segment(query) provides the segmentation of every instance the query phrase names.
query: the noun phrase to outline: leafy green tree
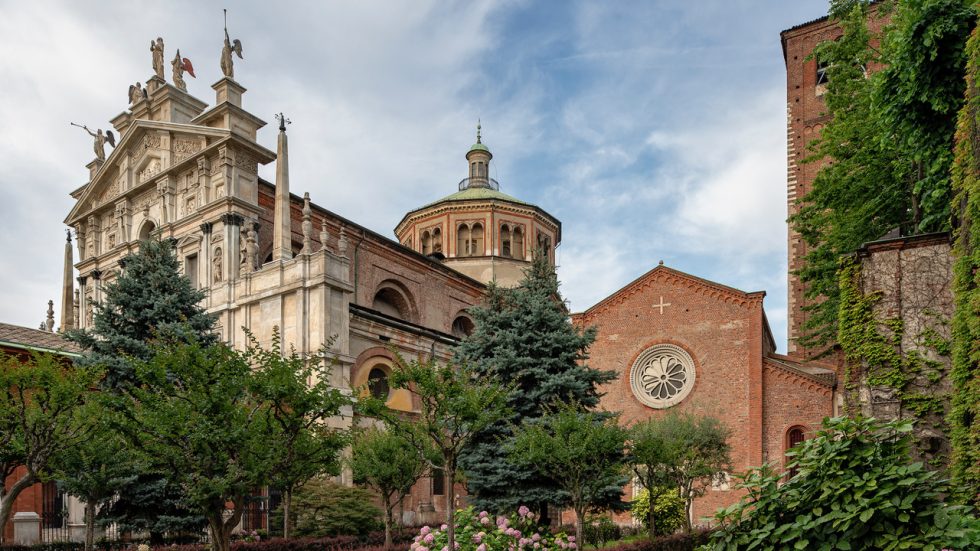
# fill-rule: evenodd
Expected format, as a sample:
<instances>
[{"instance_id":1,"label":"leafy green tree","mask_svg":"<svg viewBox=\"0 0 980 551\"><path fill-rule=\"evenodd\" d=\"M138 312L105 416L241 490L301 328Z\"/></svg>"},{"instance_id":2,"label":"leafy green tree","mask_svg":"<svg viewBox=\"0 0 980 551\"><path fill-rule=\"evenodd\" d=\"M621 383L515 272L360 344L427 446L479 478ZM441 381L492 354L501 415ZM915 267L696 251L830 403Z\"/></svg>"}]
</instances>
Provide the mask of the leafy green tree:
<instances>
[{"instance_id":1,"label":"leafy green tree","mask_svg":"<svg viewBox=\"0 0 980 551\"><path fill-rule=\"evenodd\" d=\"M522 467L510 460L500 443L511 437L511 429L523 421L543 417L547 405L559 402L576 403L583 409L595 408L599 402L598 386L613 379L614 372L591 369L586 363L588 349L596 338L596 328L580 329L572 325L559 291L559 284L554 269L543 255L536 255L519 286L509 290L490 284L484 304L469 310L475 322L475 331L462 341L457 350L457 359L472 365L476 372L512 384L507 400L511 415L479 432L470 451L463 456L461 464L467 475L467 486L476 507L496 511L513 510L520 505L533 504L546 513L545 504L561 502L563 493L554 483L526 466Z\"/></svg>"},{"instance_id":2,"label":"leafy green tree","mask_svg":"<svg viewBox=\"0 0 980 551\"><path fill-rule=\"evenodd\" d=\"M809 314L800 343L815 348L833 343L837 333L838 291L836 273L838 258L898 227L904 234L948 230L951 198L949 174L955 116L962 103L962 74L965 63L964 45L975 20L976 8L970 0L906 0L878 3L877 16L889 15L892 21L879 36L868 32L869 2L861 0L834 0L829 15L840 23L844 35L838 40L823 43L814 50L814 56L827 65L828 83L824 99L830 120L810 147L811 155L805 162L821 163L811 191L800 202L800 211L789 220L808 246L808 253L798 274L805 287Z\"/></svg>"},{"instance_id":3,"label":"leafy green tree","mask_svg":"<svg viewBox=\"0 0 980 551\"><path fill-rule=\"evenodd\" d=\"M183 501L192 511L206 517L213 551L228 551L232 529L239 524L252 489L268 484L280 458L276 439L278 432L264 402L250 391L253 367L246 355L221 344L205 346L195 343L172 343L160 348L151 361L138 364L136 375L141 384L130 387L132 407L126 410L128 421L124 427L131 442L137 445L141 456L156 470L170 472L170 479L184 489ZM233 512L227 518L224 513L229 502Z\"/></svg>"},{"instance_id":4,"label":"leafy green tree","mask_svg":"<svg viewBox=\"0 0 980 551\"><path fill-rule=\"evenodd\" d=\"M363 488L343 486L321 478L314 478L297 490L295 501L296 515L296 535L302 537L322 537L343 535L364 536L380 527L381 512L373 503L373 497L369 491Z\"/></svg>"},{"instance_id":5,"label":"leafy green tree","mask_svg":"<svg viewBox=\"0 0 980 551\"><path fill-rule=\"evenodd\" d=\"M635 424L629 428L629 444L627 459L640 485L649 492L656 492L665 487L677 488L685 506L684 522L686 529L690 531L693 500L704 494L712 483L723 481L731 466L729 438L732 434L718 419L707 416L701 417L673 411L659 417L653 417ZM653 519L648 517L648 525L653 526Z\"/></svg>"},{"instance_id":6,"label":"leafy green tree","mask_svg":"<svg viewBox=\"0 0 980 551\"><path fill-rule=\"evenodd\" d=\"M271 483L282 491L283 538L290 538L290 505L294 490L308 480L319 475L335 475L340 473L339 456L347 441L346 433L330 426L327 421L341 413L342 408L351 404L350 398L339 389L331 386L331 367L326 343L314 358L304 358L293 350L287 355L280 354L281 342L279 328L275 326L270 348L264 350L249 333L249 345L243 356L255 369L250 379L251 390L261 402L269 423L274 429L277 454Z\"/></svg>"},{"instance_id":7,"label":"leafy green tree","mask_svg":"<svg viewBox=\"0 0 980 551\"><path fill-rule=\"evenodd\" d=\"M676 488L660 488L654 495L651 508L651 493L645 489L640 490L631 502L631 513L634 519L644 523L650 532L651 538L671 534L685 524L684 518L686 514L686 504Z\"/></svg>"},{"instance_id":8,"label":"leafy green tree","mask_svg":"<svg viewBox=\"0 0 980 551\"><path fill-rule=\"evenodd\" d=\"M824 429L813 438L806 440L788 453L793 459L789 466L798 470L789 481L766 466L746 473L740 486L749 494L739 503L718 512L717 518L722 528L713 535L714 550L750 549L770 550L795 549L848 549L852 550L905 549L976 549L980 543L980 523L965 507L945 505L941 497L947 488L936 472L926 470L922 463L910 463L909 447L912 424L908 421L881 423L871 419L841 418L825 420Z\"/></svg>"},{"instance_id":9,"label":"leafy green tree","mask_svg":"<svg viewBox=\"0 0 980 551\"><path fill-rule=\"evenodd\" d=\"M25 359L0 353L0 480L10 484L0 483L0 528L7 524L14 502L23 490L38 482L48 480L57 455L90 438L92 425L83 412L84 406L101 377L101 371L91 367L71 368L66 366L63 359L47 354L37 354ZM17 467L23 467L22 475L12 478Z\"/></svg>"},{"instance_id":10,"label":"leafy green tree","mask_svg":"<svg viewBox=\"0 0 980 551\"><path fill-rule=\"evenodd\" d=\"M149 360L155 353L152 343L159 340L196 341L204 346L216 343L219 337L213 332L215 319L199 305L205 297L204 292L193 288L189 280L180 274L179 264L172 241L151 239L139 242L139 251L124 258L123 270L114 281L105 286L103 302L94 304L93 328L70 331L65 336L80 345L85 351L84 357L77 362L82 365L102 365L106 370L105 385L112 389L124 389L135 381L134 361Z\"/></svg>"},{"instance_id":11,"label":"leafy green tree","mask_svg":"<svg viewBox=\"0 0 980 551\"><path fill-rule=\"evenodd\" d=\"M416 414L408 418L402 413L387 408L381 398L365 397L360 404L365 414L384 420L390 428L407 438L420 456L425 458L431 469L445 469L447 485L446 493L447 503L446 519L449 549L455 549L455 486L461 455L468 451L476 434L510 415L507 405L507 388L494 380L475 371L466 364L439 364L433 359L408 362L396 356L396 365L391 377L392 388L409 390L418 406ZM426 456L434 448L436 460Z\"/></svg>"},{"instance_id":12,"label":"leafy green tree","mask_svg":"<svg viewBox=\"0 0 980 551\"><path fill-rule=\"evenodd\" d=\"M618 417L583 411L574 404L566 404L541 418L525 421L517 428L507 446L507 452L514 463L554 483L563 492L557 504L570 506L576 515L575 529L577 541L584 542L583 536L586 514L611 508L623 510L629 505L621 501L622 489L628 481L624 452L626 432L618 423Z\"/></svg>"},{"instance_id":13,"label":"leafy green tree","mask_svg":"<svg viewBox=\"0 0 980 551\"><path fill-rule=\"evenodd\" d=\"M948 418L951 427L950 438L952 444L951 471L954 480L953 489L960 499L980 508L980 401L980 349L976 346L980 341L980 236L980 138L980 90L978 80L980 73L980 32L975 28L967 46L968 53L966 102L959 115L953 171L953 186L956 196L958 227L955 233L954 252L955 257L953 286L955 301L955 312L953 320L953 364L950 376L953 386L950 412Z\"/></svg>"},{"instance_id":14,"label":"leafy green tree","mask_svg":"<svg viewBox=\"0 0 980 551\"><path fill-rule=\"evenodd\" d=\"M385 430L375 427L370 427L356 433L353 439L349 462L355 483L363 484L373 489L381 498L384 514L385 540L385 548L390 549L392 545L393 510L410 492L412 487L428 469L428 464L424 458L433 456L433 450L428 450L420 454L411 441L394 430Z\"/></svg>"},{"instance_id":15,"label":"leafy green tree","mask_svg":"<svg viewBox=\"0 0 980 551\"><path fill-rule=\"evenodd\" d=\"M54 463L53 476L57 481L60 489L84 502L85 537L84 542L86 551L94 549L97 510L105 508L114 496L121 491L130 472L127 456L131 454L127 443L115 429L110 419L115 413L97 400L92 400L80 414L91 421L91 428L88 437L63 450Z\"/></svg>"},{"instance_id":16,"label":"leafy green tree","mask_svg":"<svg viewBox=\"0 0 980 551\"><path fill-rule=\"evenodd\" d=\"M181 275L172 240L151 239L140 242L138 251L126 257L123 262L124 268L115 280L104 288L102 302L94 305L93 327L67 332L66 337L80 345L86 353L75 363L85 366L104 366L107 372L102 387L119 398L114 408L126 407L125 392L136 382L135 363L153 358L155 344L159 342L184 342L195 340L205 346L216 343L219 336L213 332L215 320L199 305L206 295L192 287L189 279ZM151 471L145 462L137 460L125 462L132 468L119 491L118 496L104 512L104 521L115 523L124 529L149 531L152 543L160 543L165 532L197 531L203 526L203 518L190 514L184 505L182 488L167 477L168 473Z\"/></svg>"}]
</instances>

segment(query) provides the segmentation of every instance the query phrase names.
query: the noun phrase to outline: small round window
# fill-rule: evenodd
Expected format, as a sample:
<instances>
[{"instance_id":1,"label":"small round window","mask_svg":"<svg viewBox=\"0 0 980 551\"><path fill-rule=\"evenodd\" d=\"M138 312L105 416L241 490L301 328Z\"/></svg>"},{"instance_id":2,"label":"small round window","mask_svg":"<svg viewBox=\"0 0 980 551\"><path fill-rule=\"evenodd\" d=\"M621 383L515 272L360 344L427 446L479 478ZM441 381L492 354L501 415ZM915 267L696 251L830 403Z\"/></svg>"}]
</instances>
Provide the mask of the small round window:
<instances>
[{"instance_id":1,"label":"small round window","mask_svg":"<svg viewBox=\"0 0 980 551\"><path fill-rule=\"evenodd\" d=\"M372 396L381 399L387 399L390 391L387 372L383 369L379 367L375 367L370 372L368 378L368 388Z\"/></svg>"},{"instance_id":2,"label":"small round window","mask_svg":"<svg viewBox=\"0 0 980 551\"><path fill-rule=\"evenodd\" d=\"M682 401L693 389L695 378L694 362L689 354L680 347L662 343L648 349L641 354L633 364L630 375L632 392L641 402L653 408L662 409L672 406Z\"/></svg>"}]
</instances>

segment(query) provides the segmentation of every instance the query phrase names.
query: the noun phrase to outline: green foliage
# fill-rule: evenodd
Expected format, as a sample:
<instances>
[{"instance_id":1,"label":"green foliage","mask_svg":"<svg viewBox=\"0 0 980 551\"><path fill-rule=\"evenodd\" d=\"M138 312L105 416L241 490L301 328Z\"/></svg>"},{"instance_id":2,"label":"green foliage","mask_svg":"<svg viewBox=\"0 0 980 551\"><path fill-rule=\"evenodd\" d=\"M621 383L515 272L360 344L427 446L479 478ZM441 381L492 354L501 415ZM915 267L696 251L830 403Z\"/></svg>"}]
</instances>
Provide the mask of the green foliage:
<instances>
[{"instance_id":1,"label":"green foliage","mask_svg":"<svg viewBox=\"0 0 980 551\"><path fill-rule=\"evenodd\" d=\"M373 503L373 497L370 492L362 488L343 486L318 477L308 482L297 491L295 497L295 534L301 537L317 537L343 535L365 536L370 532L380 528L381 511Z\"/></svg>"},{"instance_id":2,"label":"green foliage","mask_svg":"<svg viewBox=\"0 0 980 551\"><path fill-rule=\"evenodd\" d=\"M467 363L439 365L435 359L408 362L396 355L396 365L390 380L393 388L408 390L413 396L413 403L418 404L417 414L410 420L400 412L388 409L383 400L373 397L366 397L358 404L364 414L381 419L393 430L407 438L420 456L426 457L432 449L439 462L427 459L432 468L444 468L447 476L447 503L455 503L455 483L460 457L472 446L474 435L511 415L506 402L508 389L493 379L475 371ZM454 548L454 507L448 507L446 523L449 527L447 535L450 549Z\"/></svg>"},{"instance_id":3,"label":"green foliage","mask_svg":"<svg viewBox=\"0 0 980 551\"><path fill-rule=\"evenodd\" d=\"M94 304L93 328L68 332L65 337L79 344L87 352L78 363L85 365L103 365L106 370L105 386L113 389L124 388L135 381L134 360L149 360L154 354L153 342L158 340L186 342L193 339L204 345L217 343L217 336L213 332L215 320L199 305L205 296L203 291L192 289L189 279L180 275L179 264L171 240L152 240L140 241L139 251L125 258L124 269L115 280L105 286L103 292L103 302Z\"/></svg>"},{"instance_id":4,"label":"green foliage","mask_svg":"<svg viewBox=\"0 0 980 551\"><path fill-rule=\"evenodd\" d=\"M655 492L652 515L650 509L650 492L644 488L640 490L631 502L631 513L633 518L641 522L646 526L652 517L652 533L656 536L661 536L671 534L685 525L686 505L676 488L658 488Z\"/></svg>"},{"instance_id":5,"label":"green foliage","mask_svg":"<svg viewBox=\"0 0 980 551\"><path fill-rule=\"evenodd\" d=\"M64 365L64 359L47 354L35 354L28 360L0 353L0 477L5 483L0 485L0 528L6 524L14 501L23 490L36 482L48 480L60 454L89 438L93 430L92 422L85 414L85 402L91 399L91 390L101 377L101 370L89 367L69 368ZM26 471L16 478L12 478L15 469L22 466Z\"/></svg>"},{"instance_id":6,"label":"green foliage","mask_svg":"<svg viewBox=\"0 0 980 551\"><path fill-rule=\"evenodd\" d=\"M657 493L663 488L677 488L684 505L684 521L686 528L690 530L690 511L695 498L704 494L713 482L721 482L731 468L731 447L727 442L732 433L718 419L708 416L700 417L685 413L670 411L666 414L635 423L629 430L627 459L640 485L648 491ZM652 533L656 522L651 519L646 522Z\"/></svg>"},{"instance_id":7,"label":"green foliage","mask_svg":"<svg viewBox=\"0 0 980 551\"><path fill-rule=\"evenodd\" d=\"M615 374L590 368L586 363L588 349L597 337L595 328L581 330L571 324L559 290L559 284L554 269L543 255L537 255L518 286L507 290L491 283L483 304L469 310L475 322L475 331L462 341L457 350L457 358L472 365L476 372L512 384L506 401L513 414L481 431L476 438L476 444L460 461L467 475L467 486L475 506L490 510L512 510L523 504L532 504L540 508L544 503L558 503L562 492L551 482L509 461L500 443L511 436L511 428L526 420L541 418L548 405L561 401L579 404L584 409L594 408L599 402L598 386L613 379Z\"/></svg>"},{"instance_id":8,"label":"green foliage","mask_svg":"<svg viewBox=\"0 0 980 551\"><path fill-rule=\"evenodd\" d=\"M753 470L743 476L741 485L749 494L739 503L718 512L717 519L723 528L713 538L715 550L748 549L772 550L781 549L853 550L876 549L970 549L980 545L980 522L964 507L946 505L941 498L947 487L935 472L927 471L921 463L911 463L909 457L910 421L881 423L871 419L841 417L825 420L824 429L788 452L793 461L787 466L797 468L797 474L787 481L768 467Z\"/></svg>"},{"instance_id":9,"label":"green foliage","mask_svg":"<svg viewBox=\"0 0 980 551\"><path fill-rule=\"evenodd\" d=\"M425 450L421 454L405 436L393 430L383 430L376 427L370 427L355 433L351 447L349 463L355 483L366 485L376 491L381 498L384 511L384 520L387 546L392 545L391 536L393 510L410 492L413 485L426 471L428 467L425 457L434 455L434 450ZM420 444L427 443L423 439Z\"/></svg>"},{"instance_id":10,"label":"green foliage","mask_svg":"<svg viewBox=\"0 0 980 551\"><path fill-rule=\"evenodd\" d=\"M846 0L831 3L831 16L839 22L844 34L839 40L825 42L814 49L815 58L829 64L827 89L823 97L831 119L811 146L807 162L822 163L809 193L800 202L800 211L789 220L810 249L797 273L806 286L808 317L800 343L810 347L828 346L837 335L838 290L836 268L840 257L898 227L906 234L949 229L950 180L949 174L955 113L962 104L962 72L965 61L963 48L975 18L975 8L969 0L898 0L893 10L888 3L879 4L878 17L887 12L893 20L878 37L868 31L869 2Z\"/></svg>"},{"instance_id":11,"label":"green foliage","mask_svg":"<svg viewBox=\"0 0 980 551\"><path fill-rule=\"evenodd\" d=\"M582 541L583 521L587 513L609 509L624 509L626 504L621 501L622 488L628 481L624 456L626 432L618 423L618 417L583 411L576 404L565 404L539 419L527 420L514 429L514 436L505 446L511 460L524 469L530 469L540 476L554 483L561 491L557 504L570 507L577 515L576 537Z\"/></svg>"},{"instance_id":12,"label":"green foliage","mask_svg":"<svg viewBox=\"0 0 980 551\"><path fill-rule=\"evenodd\" d=\"M284 537L289 538L291 493L298 486L317 475L337 475L340 471L339 454L347 443L346 434L330 427L327 420L340 414L342 408L351 404L351 400L345 393L331 385L331 367L328 363L328 345L324 344L314 358L303 358L294 349L285 355L278 352L282 349L279 327L274 327L271 344L268 349L262 348L250 333L244 359L254 368L249 379L249 389L261 405L266 421L272 428L276 446L273 469L270 483L283 491Z\"/></svg>"},{"instance_id":13,"label":"green foliage","mask_svg":"<svg viewBox=\"0 0 980 551\"><path fill-rule=\"evenodd\" d=\"M953 323L953 364L950 376L953 386L951 409L948 418L951 429L950 435L952 446L951 469L956 494L963 501L980 506L980 408L980 304L980 192L980 90L978 80L980 72L980 33L975 29L967 46L968 54L966 102L959 115L955 151L956 159L953 168L953 186L959 208L960 225L955 234L954 251L955 257L953 289L956 307Z\"/></svg>"}]
</instances>

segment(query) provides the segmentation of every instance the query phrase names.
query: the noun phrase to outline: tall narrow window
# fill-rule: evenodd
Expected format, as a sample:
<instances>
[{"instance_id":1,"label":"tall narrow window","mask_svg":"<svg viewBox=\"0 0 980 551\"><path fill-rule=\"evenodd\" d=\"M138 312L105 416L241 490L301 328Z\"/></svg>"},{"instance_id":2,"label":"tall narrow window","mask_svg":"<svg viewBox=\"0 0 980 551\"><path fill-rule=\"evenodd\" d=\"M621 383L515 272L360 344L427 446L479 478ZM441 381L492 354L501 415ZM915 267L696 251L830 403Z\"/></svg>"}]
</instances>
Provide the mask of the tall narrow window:
<instances>
[{"instance_id":1,"label":"tall narrow window","mask_svg":"<svg viewBox=\"0 0 980 551\"><path fill-rule=\"evenodd\" d=\"M524 238L522 229L518 226L513 229L512 236L512 244L511 246L513 257L523 260L526 258L524 251Z\"/></svg>"},{"instance_id":2,"label":"tall narrow window","mask_svg":"<svg viewBox=\"0 0 980 551\"><path fill-rule=\"evenodd\" d=\"M431 237L429 231L424 231L421 238L422 249L421 251L423 255L427 255L431 253Z\"/></svg>"},{"instance_id":3,"label":"tall narrow window","mask_svg":"<svg viewBox=\"0 0 980 551\"><path fill-rule=\"evenodd\" d=\"M483 237L483 225L477 223L472 226L471 233L471 243L470 256L483 256L485 253Z\"/></svg>"},{"instance_id":4,"label":"tall narrow window","mask_svg":"<svg viewBox=\"0 0 980 551\"><path fill-rule=\"evenodd\" d=\"M190 281L192 288L197 289L199 288L199 280L198 273L199 267L197 254L190 254L185 259L185 274Z\"/></svg>"},{"instance_id":5,"label":"tall narrow window","mask_svg":"<svg viewBox=\"0 0 980 551\"><path fill-rule=\"evenodd\" d=\"M829 81L829 73L828 75L829 63L827 62L818 60L816 68L816 85L826 85Z\"/></svg>"},{"instance_id":6,"label":"tall narrow window","mask_svg":"<svg viewBox=\"0 0 980 551\"><path fill-rule=\"evenodd\" d=\"M790 429L787 435L787 451L801 443L805 440L805 435L803 429L797 427ZM789 469L788 474L789 478L795 477L799 470L796 467ZM786 458L790 461L794 459L791 458Z\"/></svg>"},{"instance_id":7,"label":"tall narrow window","mask_svg":"<svg viewBox=\"0 0 980 551\"><path fill-rule=\"evenodd\" d=\"M457 233L457 245L456 256L461 257L469 256L470 244L470 231L469 227L462 223L458 228Z\"/></svg>"},{"instance_id":8,"label":"tall narrow window","mask_svg":"<svg viewBox=\"0 0 980 551\"><path fill-rule=\"evenodd\" d=\"M510 229L508 225L505 224L501 226L500 234L501 252L501 256L507 257L511 257L511 233Z\"/></svg>"},{"instance_id":9,"label":"tall narrow window","mask_svg":"<svg viewBox=\"0 0 980 551\"><path fill-rule=\"evenodd\" d=\"M432 235L432 253L442 253L442 240L441 229L437 227L433 230Z\"/></svg>"},{"instance_id":10,"label":"tall narrow window","mask_svg":"<svg viewBox=\"0 0 980 551\"><path fill-rule=\"evenodd\" d=\"M432 494L441 496L446 494L446 479L445 472L442 468L433 469L431 474L432 478Z\"/></svg>"}]
</instances>

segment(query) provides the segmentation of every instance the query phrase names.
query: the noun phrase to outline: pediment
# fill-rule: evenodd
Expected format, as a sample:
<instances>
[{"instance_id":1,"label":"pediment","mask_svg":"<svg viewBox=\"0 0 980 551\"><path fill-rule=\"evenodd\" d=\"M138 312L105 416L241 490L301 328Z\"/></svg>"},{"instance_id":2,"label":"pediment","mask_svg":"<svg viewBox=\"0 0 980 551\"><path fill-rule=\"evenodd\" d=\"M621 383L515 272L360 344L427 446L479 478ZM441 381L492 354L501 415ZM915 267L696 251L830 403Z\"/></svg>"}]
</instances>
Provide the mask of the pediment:
<instances>
[{"instance_id":1,"label":"pediment","mask_svg":"<svg viewBox=\"0 0 980 551\"><path fill-rule=\"evenodd\" d=\"M654 285L682 287L722 302L736 304L742 306L761 306L766 291L746 292L670 268L660 264L580 314L578 315L586 321L595 316L627 301L634 295Z\"/></svg>"},{"instance_id":2,"label":"pediment","mask_svg":"<svg viewBox=\"0 0 980 551\"><path fill-rule=\"evenodd\" d=\"M71 194L78 199L65 221L67 225L72 225L92 212L101 208L153 180L157 175L180 165L192 157L220 142L230 138L231 134L229 130L192 125L139 120L133 124L110 154L90 182Z\"/></svg>"}]
</instances>

